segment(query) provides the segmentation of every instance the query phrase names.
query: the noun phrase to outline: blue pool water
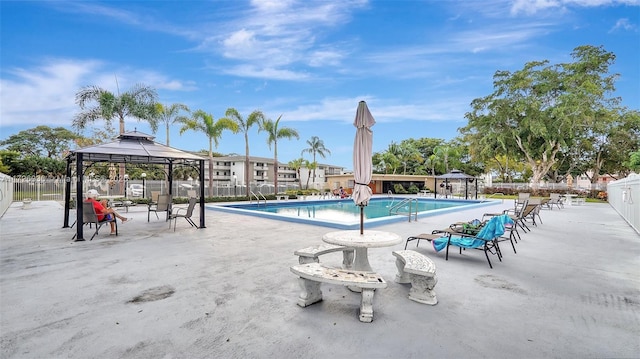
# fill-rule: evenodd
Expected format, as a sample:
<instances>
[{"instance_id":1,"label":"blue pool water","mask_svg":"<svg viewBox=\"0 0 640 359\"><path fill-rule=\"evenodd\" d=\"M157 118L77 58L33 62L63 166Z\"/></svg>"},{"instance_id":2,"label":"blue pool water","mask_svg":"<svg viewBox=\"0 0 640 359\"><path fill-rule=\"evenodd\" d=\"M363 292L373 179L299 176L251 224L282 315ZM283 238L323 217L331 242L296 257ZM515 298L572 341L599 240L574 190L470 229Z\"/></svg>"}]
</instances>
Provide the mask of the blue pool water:
<instances>
[{"instance_id":1,"label":"blue pool water","mask_svg":"<svg viewBox=\"0 0 640 359\"><path fill-rule=\"evenodd\" d=\"M291 222L304 223L342 229L358 229L360 222L360 207L356 206L351 199L329 200L307 201L292 200L281 202L276 202L245 204L225 204L207 205L207 208L220 211L269 218ZM403 197L387 198L374 198L370 200L369 205L364 208L364 221L368 227L409 220L407 216L390 213L390 208L402 201ZM419 218L487 205L492 203L473 200L421 199L417 199ZM401 212L408 212L408 205L400 209ZM415 200L411 206L416 205Z\"/></svg>"}]
</instances>

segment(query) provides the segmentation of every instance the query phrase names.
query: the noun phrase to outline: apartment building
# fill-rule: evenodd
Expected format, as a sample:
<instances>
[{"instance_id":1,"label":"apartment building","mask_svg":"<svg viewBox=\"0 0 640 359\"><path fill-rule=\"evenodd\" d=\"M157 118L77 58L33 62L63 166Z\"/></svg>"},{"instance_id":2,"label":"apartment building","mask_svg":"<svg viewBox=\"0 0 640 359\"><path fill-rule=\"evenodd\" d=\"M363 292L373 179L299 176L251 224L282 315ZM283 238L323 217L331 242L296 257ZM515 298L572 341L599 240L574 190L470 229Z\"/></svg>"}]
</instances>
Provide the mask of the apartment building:
<instances>
[{"instance_id":1,"label":"apartment building","mask_svg":"<svg viewBox=\"0 0 640 359\"><path fill-rule=\"evenodd\" d=\"M300 183L304 189L307 185L307 180L309 180L309 188L323 189L326 185L326 175L342 174L344 170L343 167L335 166L319 163L315 171L316 177L313 179L313 171L310 171L304 167L300 169L300 179L295 170L287 165L288 162L278 162L278 182L280 188L286 188L297 187ZM245 156L241 155L233 155L235 156L214 157L213 162L213 180L241 186L245 186ZM275 172L274 170L275 162L273 158L249 156L249 184L252 186L257 186L273 184ZM209 172L208 167L210 162L205 160L205 180L208 180Z\"/></svg>"}]
</instances>

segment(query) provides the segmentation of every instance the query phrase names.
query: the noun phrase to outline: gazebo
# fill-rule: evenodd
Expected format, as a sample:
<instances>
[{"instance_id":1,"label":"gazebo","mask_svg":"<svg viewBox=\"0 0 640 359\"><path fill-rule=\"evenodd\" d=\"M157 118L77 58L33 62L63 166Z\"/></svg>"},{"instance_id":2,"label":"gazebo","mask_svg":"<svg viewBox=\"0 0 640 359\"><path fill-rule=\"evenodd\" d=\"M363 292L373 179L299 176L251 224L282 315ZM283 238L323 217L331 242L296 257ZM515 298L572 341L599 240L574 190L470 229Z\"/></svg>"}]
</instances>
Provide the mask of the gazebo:
<instances>
[{"instance_id":1,"label":"gazebo","mask_svg":"<svg viewBox=\"0 0 640 359\"><path fill-rule=\"evenodd\" d=\"M81 208L80 204L83 196L83 178L86 170L96 163L104 162L108 163L157 164L165 166L167 173L169 194L172 194L172 174L174 165L181 165L192 166L198 169L199 173L200 191L199 197L200 219L199 228L205 228L204 185L204 158L200 156L173 148L153 141L154 137L137 131L122 133L115 141L74 150L67 157L65 199L65 211L63 228L69 228L69 218L71 194L72 166L75 161L76 169L76 191L78 198L76 207ZM83 210L76 210L76 222L77 240L83 240Z\"/></svg>"},{"instance_id":2,"label":"gazebo","mask_svg":"<svg viewBox=\"0 0 640 359\"><path fill-rule=\"evenodd\" d=\"M444 185L448 187L449 180L455 180L453 179L461 180L465 180L465 199L468 199L468 186L469 182L471 182L476 179L475 177L467 174L459 170L453 169L448 173L434 177L434 188L436 189L434 192L434 197L437 198L437 189L436 187L438 179L444 179L445 181ZM476 199L477 197L477 184L476 186Z\"/></svg>"}]
</instances>

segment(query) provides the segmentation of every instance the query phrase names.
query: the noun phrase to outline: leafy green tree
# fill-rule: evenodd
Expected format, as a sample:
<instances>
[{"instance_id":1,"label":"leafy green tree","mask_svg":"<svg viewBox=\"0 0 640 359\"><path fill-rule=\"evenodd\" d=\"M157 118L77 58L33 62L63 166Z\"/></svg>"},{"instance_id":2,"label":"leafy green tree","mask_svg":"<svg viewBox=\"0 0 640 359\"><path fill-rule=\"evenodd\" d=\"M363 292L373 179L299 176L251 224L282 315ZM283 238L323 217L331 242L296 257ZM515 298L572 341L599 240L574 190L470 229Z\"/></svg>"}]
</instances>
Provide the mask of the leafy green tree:
<instances>
[{"instance_id":1,"label":"leafy green tree","mask_svg":"<svg viewBox=\"0 0 640 359\"><path fill-rule=\"evenodd\" d=\"M313 159L312 163L315 164L313 171L313 177L315 182L315 170L317 166L316 155L318 155L323 158L325 158L327 154L331 153L325 146L323 141L317 136L313 136L308 140L306 141L308 148L302 150L301 155L304 155L304 153L308 153L312 154L312 159ZM308 184L307 187L308 189Z\"/></svg>"},{"instance_id":2,"label":"leafy green tree","mask_svg":"<svg viewBox=\"0 0 640 359\"><path fill-rule=\"evenodd\" d=\"M376 152L372 154L372 159L373 173L386 173L387 165L384 158L384 152Z\"/></svg>"},{"instance_id":3,"label":"leafy green tree","mask_svg":"<svg viewBox=\"0 0 640 359\"><path fill-rule=\"evenodd\" d=\"M45 125L41 125L31 129L22 131L10 136L5 140L0 141L0 146L4 146L7 150L20 152L23 156L34 156L52 158L62 158L65 152L71 148L75 140L81 137L62 127L58 127L52 128Z\"/></svg>"},{"instance_id":4,"label":"leafy green tree","mask_svg":"<svg viewBox=\"0 0 640 359\"><path fill-rule=\"evenodd\" d=\"M638 172L640 172L640 150L635 152L630 153L629 158L628 165L631 170Z\"/></svg>"},{"instance_id":5,"label":"leafy green tree","mask_svg":"<svg viewBox=\"0 0 640 359\"><path fill-rule=\"evenodd\" d=\"M550 66L547 61L528 62L519 72L497 71L494 77L494 92L490 95L472 101L472 110L464 116L470 121L461 131L476 155L487 157L492 151L512 156L511 150L528 165L532 173L532 181L535 187L544 175L557 163L559 152L574 145L576 137L583 133L594 124L596 113L615 104L617 99L610 99L606 95L614 90L615 75L608 75L609 66L613 63L615 56L600 47L580 46L571 53L575 62Z\"/></svg>"},{"instance_id":6,"label":"leafy green tree","mask_svg":"<svg viewBox=\"0 0 640 359\"><path fill-rule=\"evenodd\" d=\"M209 177L208 184L208 195L213 197L213 152L214 144L217 149L223 130L229 130L235 133L238 129L237 124L233 121L226 118L222 118L215 122L213 115L202 110L198 110L193 113L192 118L178 118L178 122L182 124L180 131L181 136L186 131L191 130L204 133L207 137L209 142L208 156L209 162L208 173Z\"/></svg>"},{"instance_id":7,"label":"leafy green tree","mask_svg":"<svg viewBox=\"0 0 640 359\"><path fill-rule=\"evenodd\" d=\"M270 149L272 144L274 149L274 183L275 193L278 193L278 166L279 168L278 160L277 143L279 139L285 138L290 139L294 138L299 139L299 135L296 130L288 127L279 128L279 124L282 116L281 114L276 121L269 119L264 119L259 129L266 131L268 135L267 139L267 143Z\"/></svg>"},{"instance_id":8,"label":"leafy green tree","mask_svg":"<svg viewBox=\"0 0 640 359\"><path fill-rule=\"evenodd\" d=\"M175 103L168 106L161 103L155 103L154 108L153 116L150 122L153 133L156 133L159 124L164 125L166 133L166 145L170 147L170 125L176 123L183 123L188 117L180 114L184 112L190 113L190 109L186 105L179 103Z\"/></svg>"},{"instance_id":9,"label":"leafy green tree","mask_svg":"<svg viewBox=\"0 0 640 359\"><path fill-rule=\"evenodd\" d=\"M10 176L14 176L21 175L17 169L17 165L20 160L21 155L20 152L8 150L0 150L0 163L2 163L2 169L0 172L4 173Z\"/></svg>"},{"instance_id":10,"label":"leafy green tree","mask_svg":"<svg viewBox=\"0 0 640 359\"><path fill-rule=\"evenodd\" d=\"M245 168L244 179L246 192L245 193L246 197L249 198L250 185L249 181L250 163L249 140L248 135L250 128L254 125L260 126L264 118L263 112L254 110L245 120L235 108L228 108L225 114L225 118L230 120L236 123L236 128L235 133L242 132L245 140Z\"/></svg>"},{"instance_id":11,"label":"leafy green tree","mask_svg":"<svg viewBox=\"0 0 640 359\"><path fill-rule=\"evenodd\" d=\"M6 175L15 176L33 176L56 177L60 177L65 175L66 163L63 159L55 158L42 157L34 155L23 156L19 153L14 151L8 151L4 150L0 152L0 159L3 165L7 167Z\"/></svg>"}]
</instances>

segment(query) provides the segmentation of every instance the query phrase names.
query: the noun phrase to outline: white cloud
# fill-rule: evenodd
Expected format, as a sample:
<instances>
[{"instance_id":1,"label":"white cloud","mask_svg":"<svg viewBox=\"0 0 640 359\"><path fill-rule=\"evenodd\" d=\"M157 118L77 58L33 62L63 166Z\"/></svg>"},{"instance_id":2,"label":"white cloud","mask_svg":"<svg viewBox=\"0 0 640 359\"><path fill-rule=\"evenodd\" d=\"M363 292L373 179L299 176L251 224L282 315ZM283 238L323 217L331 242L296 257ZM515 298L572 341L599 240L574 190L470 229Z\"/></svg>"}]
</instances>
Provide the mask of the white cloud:
<instances>
[{"instance_id":1,"label":"white cloud","mask_svg":"<svg viewBox=\"0 0 640 359\"><path fill-rule=\"evenodd\" d=\"M31 68L23 68L3 69L3 76L0 80L0 126L48 124L54 126L71 126L72 120L78 108L75 102L75 94L81 88L88 85L96 85L114 93L119 90L125 90L137 83L142 83L157 89L189 91L195 89L193 82L184 83L157 73L143 70L131 69L115 69L102 62L94 60L51 59L39 65Z\"/></svg>"},{"instance_id":2,"label":"white cloud","mask_svg":"<svg viewBox=\"0 0 640 359\"><path fill-rule=\"evenodd\" d=\"M568 7L596 7L620 5L625 5L636 6L640 5L640 0L515 0L511 8L511 13L515 15L522 13L529 15L542 11L550 9L561 9L563 10Z\"/></svg>"},{"instance_id":3,"label":"white cloud","mask_svg":"<svg viewBox=\"0 0 640 359\"><path fill-rule=\"evenodd\" d=\"M636 25L631 23L628 18L623 18L618 20L614 26L609 32L610 33L614 32L618 30L630 31L634 31L638 28L637 27Z\"/></svg>"},{"instance_id":4,"label":"white cloud","mask_svg":"<svg viewBox=\"0 0 640 359\"><path fill-rule=\"evenodd\" d=\"M338 66L343 55L339 45L322 42L323 32L328 31L349 21L353 9L364 6L368 2L359 0L335 2L324 2L255 0L251 2L252 7L248 12L239 14L227 22L216 23L207 29L202 41L197 47L198 50L222 55L239 63L237 68L226 73L239 74L238 69L251 69L251 77L274 75L273 79L284 80L290 79L299 80L301 75L292 76L288 74L299 72L290 69L296 66Z\"/></svg>"},{"instance_id":5,"label":"white cloud","mask_svg":"<svg viewBox=\"0 0 640 359\"><path fill-rule=\"evenodd\" d=\"M387 100L379 99L369 95L364 95L359 97L347 98L325 98L320 102L298 106L295 110L282 112L284 119L289 122L301 122L322 120L352 123L354 119L356 106L359 101L366 101L373 114L375 110L375 118L377 122L400 122L404 120L427 121L457 121L463 119L464 114L468 109L471 98L462 97L435 99L424 104L400 104L395 100Z\"/></svg>"}]
</instances>

